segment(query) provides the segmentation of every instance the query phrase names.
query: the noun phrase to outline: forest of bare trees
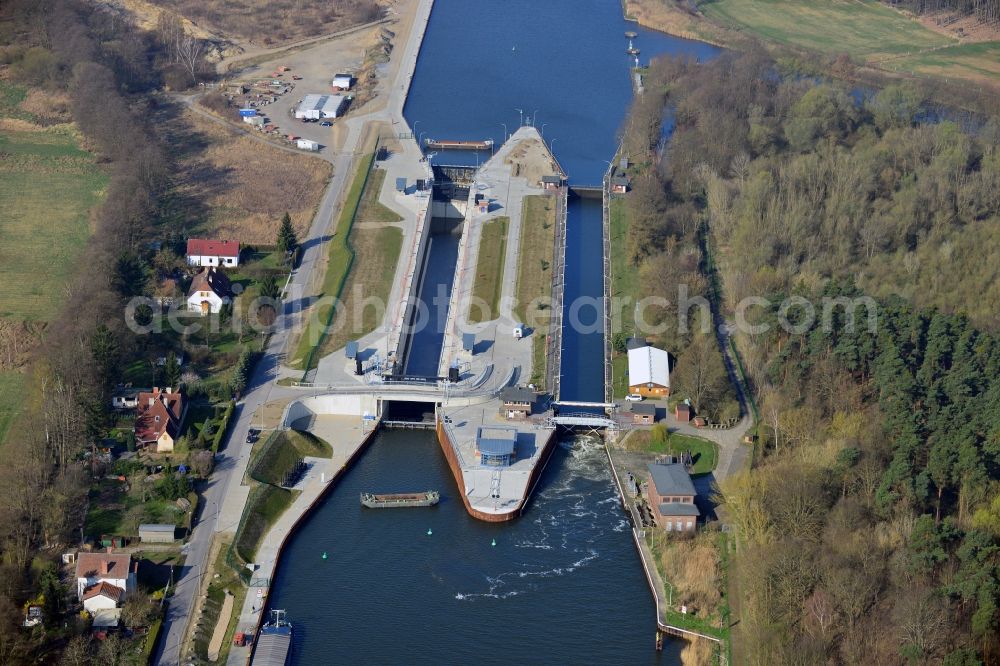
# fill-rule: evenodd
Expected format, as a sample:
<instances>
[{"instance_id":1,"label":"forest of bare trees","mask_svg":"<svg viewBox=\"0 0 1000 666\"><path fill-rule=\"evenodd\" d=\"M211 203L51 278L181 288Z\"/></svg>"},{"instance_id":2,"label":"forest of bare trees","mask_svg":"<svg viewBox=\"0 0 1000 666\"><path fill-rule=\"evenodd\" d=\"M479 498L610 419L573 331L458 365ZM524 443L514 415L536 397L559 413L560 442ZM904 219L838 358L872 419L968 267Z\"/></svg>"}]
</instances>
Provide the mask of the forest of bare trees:
<instances>
[{"instance_id":1,"label":"forest of bare trees","mask_svg":"<svg viewBox=\"0 0 1000 666\"><path fill-rule=\"evenodd\" d=\"M64 311L47 326L31 362L28 397L4 444L4 463L0 468L0 485L6 490L0 511L0 663L22 663L65 643L77 629L74 623L56 625L39 634L22 631L20 604L43 589L55 605L64 594L53 574L57 555L65 544L77 543L91 470L80 465L81 454L103 438L110 417L108 397L119 362L136 343L123 324L123 281L115 279L117 267L136 264L151 227L161 214L162 197L169 186L169 164L158 142L143 122L144 97L129 94L148 90L161 82L162 45L155 35L136 30L121 18L69 0L17 0L3 4L2 18L7 24L5 52L15 77L23 83L70 95L73 117L91 151L96 153L111 177L103 200L94 217L96 229L79 260L77 273L67 287ZM13 330L4 335L4 355L8 360L23 352ZM70 656L98 659L89 645L76 641Z\"/></svg>"},{"instance_id":2,"label":"forest of bare trees","mask_svg":"<svg viewBox=\"0 0 1000 666\"><path fill-rule=\"evenodd\" d=\"M980 117L972 134L949 121L926 121L922 94L902 85L862 94L826 80L783 74L767 54L751 52L724 55L707 64L670 58L654 64L649 77L665 91L659 103L636 104L624 138L629 149L647 155L664 109L677 126L631 206L662 213L637 217L636 255L669 250L687 223L701 226L720 266L723 311L730 317L745 296L768 299L754 310L753 323L770 324L763 334L736 333L760 407L761 425L752 469L725 480L718 496L739 548L731 569L739 596L736 636L741 664L993 664L1000 660L1000 360L995 300L1000 292L996 271L1000 122ZM852 324L845 311L809 322L801 309L783 313L802 328L794 333L777 324L784 297L855 300L871 294L878 327Z\"/></svg>"},{"instance_id":3,"label":"forest of bare trees","mask_svg":"<svg viewBox=\"0 0 1000 666\"><path fill-rule=\"evenodd\" d=\"M919 14L947 11L963 16L973 16L981 22L994 25L1000 24L1000 1L996 0L887 0L887 4L898 7L902 7Z\"/></svg>"}]
</instances>

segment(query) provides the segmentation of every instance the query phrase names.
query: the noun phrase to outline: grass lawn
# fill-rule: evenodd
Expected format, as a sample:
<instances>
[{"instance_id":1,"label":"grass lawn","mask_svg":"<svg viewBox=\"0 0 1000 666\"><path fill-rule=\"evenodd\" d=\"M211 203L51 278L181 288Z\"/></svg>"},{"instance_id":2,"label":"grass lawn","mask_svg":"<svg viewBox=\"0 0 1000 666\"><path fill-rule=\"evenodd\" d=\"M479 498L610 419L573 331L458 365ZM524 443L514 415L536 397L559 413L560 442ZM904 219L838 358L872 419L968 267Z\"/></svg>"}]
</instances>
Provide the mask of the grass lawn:
<instances>
[{"instance_id":1,"label":"grass lawn","mask_svg":"<svg viewBox=\"0 0 1000 666\"><path fill-rule=\"evenodd\" d=\"M178 526L185 526L187 519L187 513L179 508L174 502L150 497L143 504L140 489L134 486L130 492L125 492L123 483L115 479L105 478L96 483L89 492L89 504L84 523L84 532L86 536L96 539L102 535L111 535L134 536L137 532L139 523L172 523Z\"/></svg>"},{"instance_id":2,"label":"grass lawn","mask_svg":"<svg viewBox=\"0 0 1000 666\"><path fill-rule=\"evenodd\" d=\"M623 442L624 449L631 451L641 451L660 455L671 454L675 455L690 452L694 461L692 474L703 474L714 470L718 462L718 446L713 442L697 437L676 433L670 433L666 440L659 438L656 430L633 430Z\"/></svg>"},{"instance_id":3,"label":"grass lawn","mask_svg":"<svg viewBox=\"0 0 1000 666\"><path fill-rule=\"evenodd\" d=\"M987 84L995 84L1000 78L1000 42L994 41L951 46L946 48L886 62L883 66L893 70L938 76L955 77Z\"/></svg>"},{"instance_id":4,"label":"grass lawn","mask_svg":"<svg viewBox=\"0 0 1000 666\"><path fill-rule=\"evenodd\" d=\"M622 331L630 337L635 331L635 319L630 316L632 304L639 299L640 286L637 268L629 263L627 259L626 243L630 225L625 200L619 197L611 200L610 208L611 297L625 303L625 310L618 307L611 307L612 334ZM623 397L627 392L627 355L618 353L612 350L612 396Z\"/></svg>"},{"instance_id":5,"label":"grass lawn","mask_svg":"<svg viewBox=\"0 0 1000 666\"><path fill-rule=\"evenodd\" d=\"M109 179L97 168L94 156L79 148L75 138L67 131L0 132L0 211L0 303L0 317L35 320L50 320L61 306L65 286L76 269L77 260L90 235L89 210L99 202Z\"/></svg>"},{"instance_id":6,"label":"grass lawn","mask_svg":"<svg viewBox=\"0 0 1000 666\"><path fill-rule=\"evenodd\" d=\"M280 486L288 473L305 457L332 458L332 448L328 443L307 432L290 430L277 432L262 443L264 447L251 472L252 477L264 483Z\"/></svg>"},{"instance_id":7,"label":"grass lawn","mask_svg":"<svg viewBox=\"0 0 1000 666\"><path fill-rule=\"evenodd\" d=\"M927 29L914 20L874 0L826 0L819 2L804 0L713 0L698 5L708 18L772 41L826 53L846 53L871 60L881 56L901 54L950 44L956 41Z\"/></svg>"},{"instance_id":8,"label":"grass lawn","mask_svg":"<svg viewBox=\"0 0 1000 666\"><path fill-rule=\"evenodd\" d=\"M496 319L499 315L499 301L502 289L509 217L498 217L483 225L479 246L473 295L474 302L470 304L469 323L479 323Z\"/></svg>"},{"instance_id":9,"label":"grass lawn","mask_svg":"<svg viewBox=\"0 0 1000 666\"><path fill-rule=\"evenodd\" d=\"M246 562L253 562L255 555L264 536L274 523L291 505L300 491L283 489L269 484L261 484L251 492L251 496L245 509L247 517L242 529L239 533L236 545L236 553Z\"/></svg>"},{"instance_id":10,"label":"grass lawn","mask_svg":"<svg viewBox=\"0 0 1000 666\"><path fill-rule=\"evenodd\" d=\"M0 446L3 442L19 410L20 404L24 397L23 393L26 384L25 375L16 371L0 372Z\"/></svg>"},{"instance_id":11,"label":"grass lawn","mask_svg":"<svg viewBox=\"0 0 1000 666\"><path fill-rule=\"evenodd\" d=\"M532 333L533 347L533 356L531 381L541 390L545 390L544 382L546 367L546 342L551 315L552 277L551 265L555 244L556 198L550 195L526 196L523 200L516 296L514 314L536 332Z\"/></svg>"},{"instance_id":12,"label":"grass lawn","mask_svg":"<svg viewBox=\"0 0 1000 666\"><path fill-rule=\"evenodd\" d=\"M370 174L348 241L354 258L340 297L344 309L335 319L314 358L315 363L324 356L344 347L347 343L375 330L382 323L384 308L370 305L366 307L364 302L369 299L375 303L385 304L388 300L402 246L403 236L401 228L390 225L403 220L396 213L377 201L385 176L385 171L378 169Z\"/></svg>"},{"instance_id":13,"label":"grass lawn","mask_svg":"<svg viewBox=\"0 0 1000 666\"><path fill-rule=\"evenodd\" d=\"M354 180L346 195L336 226L335 235L329 240L328 260L322 284L316 297L322 301L329 301L340 298L355 257L349 241L353 223L360 204L368 173L376 153L372 152L361 158ZM294 352L287 364L293 368L307 370L318 362L317 354L313 353L314 348L320 345L331 320L333 307L332 302L326 302L306 313L306 327L301 333Z\"/></svg>"}]
</instances>

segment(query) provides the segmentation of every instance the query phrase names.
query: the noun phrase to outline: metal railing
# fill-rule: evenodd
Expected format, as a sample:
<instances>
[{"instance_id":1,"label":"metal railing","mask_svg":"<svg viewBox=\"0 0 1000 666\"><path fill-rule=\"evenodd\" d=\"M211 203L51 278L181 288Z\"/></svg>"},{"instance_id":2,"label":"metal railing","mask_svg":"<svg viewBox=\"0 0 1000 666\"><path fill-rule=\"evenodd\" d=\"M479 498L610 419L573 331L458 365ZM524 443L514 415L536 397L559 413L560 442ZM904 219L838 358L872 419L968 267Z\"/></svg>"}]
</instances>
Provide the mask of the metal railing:
<instances>
[{"instance_id":1,"label":"metal railing","mask_svg":"<svg viewBox=\"0 0 1000 666\"><path fill-rule=\"evenodd\" d=\"M610 222L611 178L615 169L613 161L604 175L602 187L603 262L603 277L604 297L603 301L604 313L604 359L605 375L604 380L605 394L605 402L611 403L613 398L612 349L612 318L610 304L612 284L611 275L611 239ZM620 146L616 156L621 152Z\"/></svg>"},{"instance_id":2,"label":"metal railing","mask_svg":"<svg viewBox=\"0 0 1000 666\"><path fill-rule=\"evenodd\" d=\"M562 328L565 281L565 261L568 206L568 186L562 186L557 199L555 242L553 252L552 293L552 314L548 347L546 355L546 365L545 388L554 398L559 396L561 373Z\"/></svg>"}]
</instances>

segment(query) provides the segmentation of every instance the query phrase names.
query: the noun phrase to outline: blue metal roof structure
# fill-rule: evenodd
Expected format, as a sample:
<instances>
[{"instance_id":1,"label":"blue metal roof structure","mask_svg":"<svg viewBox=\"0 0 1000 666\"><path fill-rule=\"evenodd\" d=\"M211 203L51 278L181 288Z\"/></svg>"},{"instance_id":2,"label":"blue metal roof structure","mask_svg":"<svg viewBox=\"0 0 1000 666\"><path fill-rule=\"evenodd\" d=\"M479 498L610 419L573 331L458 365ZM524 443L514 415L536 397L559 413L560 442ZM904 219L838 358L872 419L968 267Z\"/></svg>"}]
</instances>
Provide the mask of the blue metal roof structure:
<instances>
[{"instance_id":1,"label":"blue metal roof structure","mask_svg":"<svg viewBox=\"0 0 1000 666\"><path fill-rule=\"evenodd\" d=\"M482 426L477 429L477 447L482 455L495 456L508 456L514 453L517 439L517 432L515 428L495 426Z\"/></svg>"}]
</instances>

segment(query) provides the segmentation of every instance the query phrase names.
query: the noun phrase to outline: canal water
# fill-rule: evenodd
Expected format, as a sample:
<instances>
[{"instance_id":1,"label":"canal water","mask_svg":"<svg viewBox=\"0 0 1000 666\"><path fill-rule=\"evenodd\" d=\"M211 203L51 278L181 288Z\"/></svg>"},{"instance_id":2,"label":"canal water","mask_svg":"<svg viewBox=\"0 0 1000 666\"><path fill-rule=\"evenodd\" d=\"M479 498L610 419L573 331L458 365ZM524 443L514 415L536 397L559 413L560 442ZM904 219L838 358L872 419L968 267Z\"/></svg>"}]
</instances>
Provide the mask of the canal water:
<instances>
[{"instance_id":1,"label":"canal water","mask_svg":"<svg viewBox=\"0 0 1000 666\"><path fill-rule=\"evenodd\" d=\"M437 377L445 329L447 324L448 307L457 263L460 235L451 233L434 233L428 239L423 280L418 295L418 309L412 324L413 331L403 373L408 376Z\"/></svg>"},{"instance_id":2,"label":"canal water","mask_svg":"<svg viewBox=\"0 0 1000 666\"><path fill-rule=\"evenodd\" d=\"M525 515L510 524L490 525L468 517L433 432L389 431L381 434L291 540L278 568L269 606L286 609L295 627L293 663L396 664L677 664L681 643L669 643L663 654L654 652L655 611L599 440L577 438L561 443L545 471ZM598 185L618 146L618 132L632 95L625 31L636 31L641 62L665 52L710 58L715 47L647 31L623 20L618 0L436 0L404 112L419 138L466 140L492 138L499 144L523 120L541 129L574 186ZM599 400L603 399L601 200L571 197L568 218L562 393L564 399ZM432 509L362 510L358 495L365 491L417 491L441 489L443 501ZM415 343L407 369L414 373L441 345L433 336ZM443 151L432 159L439 164L475 164L489 155ZM440 284L450 290L451 276L429 274L421 293L436 293Z\"/></svg>"},{"instance_id":3,"label":"canal water","mask_svg":"<svg viewBox=\"0 0 1000 666\"><path fill-rule=\"evenodd\" d=\"M294 626L293 664L404 664L408 666L454 664L676 664L680 644L669 644L662 655L654 651L655 611L612 482L600 440L581 440L560 445L543 474L527 514L513 523L494 525L471 519L465 510L449 469L432 431L383 431L288 545L272 588L270 607L286 609ZM443 499L435 508L365 509L358 500L361 492L439 489Z\"/></svg>"}]
</instances>

